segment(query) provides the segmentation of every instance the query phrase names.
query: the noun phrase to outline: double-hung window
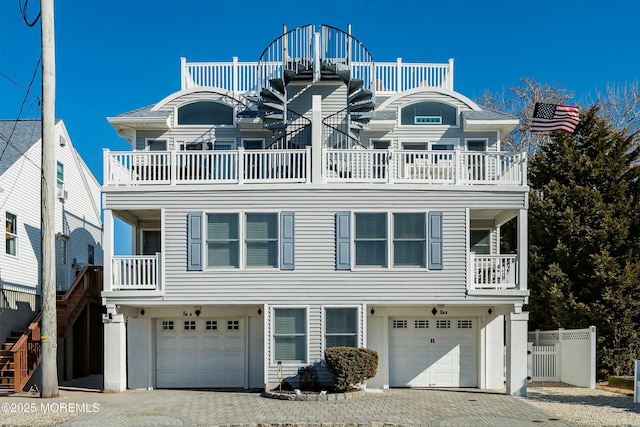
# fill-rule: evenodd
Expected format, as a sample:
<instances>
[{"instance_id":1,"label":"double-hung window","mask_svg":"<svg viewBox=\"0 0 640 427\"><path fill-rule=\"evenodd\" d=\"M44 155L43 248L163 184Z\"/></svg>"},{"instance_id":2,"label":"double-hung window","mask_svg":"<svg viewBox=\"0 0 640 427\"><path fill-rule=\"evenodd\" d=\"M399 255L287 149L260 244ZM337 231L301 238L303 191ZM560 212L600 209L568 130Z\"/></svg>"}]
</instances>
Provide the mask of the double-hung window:
<instances>
[{"instance_id":1,"label":"double-hung window","mask_svg":"<svg viewBox=\"0 0 640 427\"><path fill-rule=\"evenodd\" d=\"M221 213L223 214L209 214L207 217L207 262L209 267L218 267L239 268L239 219L238 214Z\"/></svg>"},{"instance_id":2,"label":"double-hung window","mask_svg":"<svg viewBox=\"0 0 640 427\"><path fill-rule=\"evenodd\" d=\"M273 338L274 344L274 362L280 361L285 362L306 363L307 359L307 322L306 309L302 308L274 308Z\"/></svg>"},{"instance_id":3,"label":"double-hung window","mask_svg":"<svg viewBox=\"0 0 640 427\"><path fill-rule=\"evenodd\" d=\"M442 212L380 213L338 212L336 216L336 270L349 270L353 267L409 267L428 268L432 270L441 270L443 249L442 244L443 219Z\"/></svg>"},{"instance_id":4,"label":"double-hung window","mask_svg":"<svg viewBox=\"0 0 640 427\"><path fill-rule=\"evenodd\" d=\"M6 233L5 237L6 241L6 254L14 256L17 256L18 237L17 232L17 216L6 211Z\"/></svg>"},{"instance_id":5,"label":"double-hung window","mask_svg":"<svg viewBox=\"0 0 640 427\"><path fill-rule=\"evenodd\" d=\"M357 324L358 316L356 308L325 308L325 348L342 346L357 347L358 326Z\"/></svg>"},{"instance_id":6,"label":"double-hung window","mask_svg":"<svg viewBox=\"0 0 640 427\"><path fill-rule=\"evenodd\" d=\"M278 215L274 213L246 213L246 231L245 240L246 262L246 267L278 267L278 230L277 223Z\"/></svg>"},{"instance_id":7,"label":"double-hung window","mask_svg":"<svg viewBox=\"0 0 640 427\"><path fill-rule=\"evenodd\" d=\"M383 267L387 266L387 217L386 213L355 213L355 260L356 266L378 266Z\"/></svg>"},{"instance_id":8,"label":"double-hung window","mask_svg":"<svg viewBox=\"0 0 640 427\"><path fill-rule=\"evenodd\" d=\"M401 266L426 267L426 222L424 213L393 213L394 235L393 245L394 261L394 266Z\"/></svg>"},{"instance_id":9,"label":"double-hung window","mask_svg":"<svg viewBox=\"0 0 640 427\"><path fill-rule=\"evenodd\" d=\"M293 270L295 261L295 218L293 212L275 213L213 213L207 214L205 219L198 213L188 214L188 270L202 270L200 259L203 244L207 244L204 251L206 266L213 268L279 268L283 270ZM204 231L204 237L201 237L201 220L206 220Z\"/></svg>"}]
</instances>

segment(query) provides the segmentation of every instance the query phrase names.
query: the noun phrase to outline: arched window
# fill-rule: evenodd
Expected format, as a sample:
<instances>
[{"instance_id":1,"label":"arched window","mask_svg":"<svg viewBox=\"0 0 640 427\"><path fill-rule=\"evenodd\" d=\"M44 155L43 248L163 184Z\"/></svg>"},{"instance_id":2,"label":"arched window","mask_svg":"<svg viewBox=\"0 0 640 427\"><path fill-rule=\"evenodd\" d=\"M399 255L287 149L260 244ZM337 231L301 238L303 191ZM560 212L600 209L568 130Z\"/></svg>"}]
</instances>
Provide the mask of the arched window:
<instances>
[{"instance_id":1,"label":"arched window","mask_svg":"<svg viewBox=\"0 0 640 427\"><path fill-rule=\"evenodd\" d=\"M401 125L457 125L457 109L450 105L444 103L431 101L425 101L409 105L401 109Z\"/></svg>"},{"instance_id":2,"label":"arched window","mask_svg":"<svg viewBox=\"0 0 640 427\"><path fill-rule=\"evenodd\" d=\"M199 101L182 106L178 108L178 125L233 125L233 117L234 109L226 104L212 101Z\"/></svg>"}]
</instances>

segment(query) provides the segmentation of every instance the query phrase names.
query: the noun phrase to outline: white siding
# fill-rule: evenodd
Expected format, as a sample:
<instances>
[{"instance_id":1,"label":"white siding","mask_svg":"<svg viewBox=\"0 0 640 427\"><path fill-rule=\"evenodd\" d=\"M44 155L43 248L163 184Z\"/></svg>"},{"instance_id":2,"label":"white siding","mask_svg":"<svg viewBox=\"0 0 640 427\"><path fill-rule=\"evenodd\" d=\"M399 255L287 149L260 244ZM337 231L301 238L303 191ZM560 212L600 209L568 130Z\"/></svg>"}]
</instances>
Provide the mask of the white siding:
<instances>
[{"instance_id":1,"label":"white siding","mask_svg":"<svg viewBox=\"0 0 640 427\"><path fill-rule=\"evenodd\" d=\"M165 303L199 303L306 304L310 301L321 304L411 304L430 303L440 301L464 301L466 297L466 206L487 209L518 209L525 205L525 196L522 192L428 191L412 191L398 187L388 190L324 190L315 189L261 190L256 186L246 186L236 191L227 191L164 193L143 192L134 194L120 193L109 194L106 209L132 209L141 205L150 208L165 206ZM283 272L275 269L208 270L201 272L186 272L186 220L188 212L239 212L243 211L296 212L296 255L295 270ZM415 212L442 211L444 227L444 268L440 271L429 271L425 269L356 269L352 271L335 271L335 213L339 211L368 211Z\"/></svg>"}]
</instances>

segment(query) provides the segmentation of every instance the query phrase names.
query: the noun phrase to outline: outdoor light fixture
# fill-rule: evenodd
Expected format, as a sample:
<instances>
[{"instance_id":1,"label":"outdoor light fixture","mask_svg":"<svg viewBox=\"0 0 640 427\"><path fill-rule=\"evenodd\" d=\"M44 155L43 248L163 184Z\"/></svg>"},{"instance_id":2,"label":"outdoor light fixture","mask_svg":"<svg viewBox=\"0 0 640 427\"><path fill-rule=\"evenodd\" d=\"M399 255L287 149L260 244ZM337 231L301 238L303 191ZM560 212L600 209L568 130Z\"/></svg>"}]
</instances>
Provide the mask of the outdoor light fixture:
<instances>
[{"instance_id":1,"label":"outdoor light fixture","mask_svg":"<svg viewBox=\"0 0 640 427\"><path fill-rule=\"evenodd\" d=\"M258 315L261 315L262 313L262 311L260 307L257 311Z\"/></svg>"},{"instance_id":2,"label":"outdoor light fixture","mask_svg":"<svg viewBox=\"0 0 640 427\"><path fill-rule=\"evenodd\" d=\"M375 311L374 308L371 308L370 312L372 316L373 314L374 316Z\"/></svg>"},{"instance_id":3,"label":"outdoor light fixture","mask_svg":"<svg viewBox=\"0 0 640 427\"><path fill-rule=\"evenodd\" d=\"M202 308L201 306L198 306L194 307L195 311L194 312L197 317L201 314L201 310Z\"/></svg>"},{"instance_id":4,"label":"outdoor light fixture","mask_svg":"<svg viewBox=\"0 0 640 427\"><path fill-rule=\"evenodd\" d=\"M142 310L141 308L140 315L143 316L144 316L145 312L144 307Z\"/></svg>"}]
</instances>

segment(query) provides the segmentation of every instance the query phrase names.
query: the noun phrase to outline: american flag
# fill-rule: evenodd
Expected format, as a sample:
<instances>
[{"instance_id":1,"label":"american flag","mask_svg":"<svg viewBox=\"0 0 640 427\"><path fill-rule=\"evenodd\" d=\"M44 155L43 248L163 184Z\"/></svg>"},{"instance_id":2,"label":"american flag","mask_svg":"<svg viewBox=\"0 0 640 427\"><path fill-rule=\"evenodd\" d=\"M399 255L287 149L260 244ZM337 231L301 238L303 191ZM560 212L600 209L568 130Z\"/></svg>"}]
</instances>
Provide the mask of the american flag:
<instances>
[{"instance_id":1,"label":"american flag","mask_svg":"<svg viewBox=\"0 0 640 427\"><path fill-rule=\"evenodd\" d=\"M579 121L579 110L577 106L561 105L542 103L536 103L535 105L530 132L537 132L562 131L572 133Z\"/></svg>"}]
</instances>

